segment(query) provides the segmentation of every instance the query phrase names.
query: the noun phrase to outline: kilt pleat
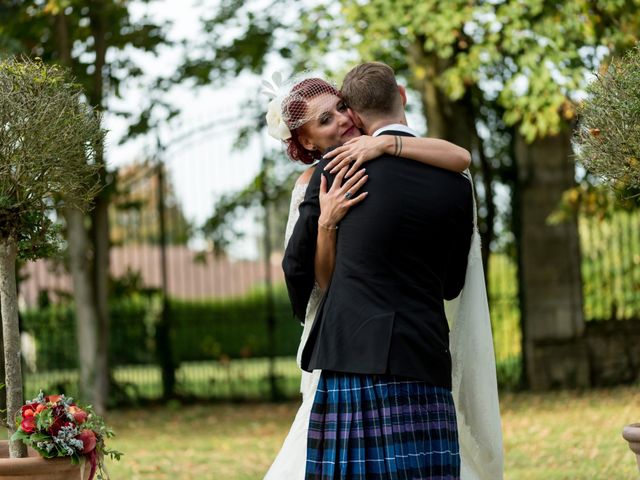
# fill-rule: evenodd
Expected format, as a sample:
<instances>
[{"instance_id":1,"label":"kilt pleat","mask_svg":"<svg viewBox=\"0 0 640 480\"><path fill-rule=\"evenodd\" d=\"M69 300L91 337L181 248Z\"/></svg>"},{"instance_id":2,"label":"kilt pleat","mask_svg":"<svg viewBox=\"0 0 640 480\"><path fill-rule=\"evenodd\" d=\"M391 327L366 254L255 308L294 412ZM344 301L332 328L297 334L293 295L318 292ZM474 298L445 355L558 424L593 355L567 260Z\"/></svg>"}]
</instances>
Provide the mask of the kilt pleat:
<instances>
[{"instance_id":1,"label":"kilt pleat","mask_svg":"<svg viewBox=\"0 0 640 480\"><path fill-rule=\"evenodd\" d=\"M368 375L322 372L311 413L308 434L306 473L305 480L457 480L460 475L460 460L455 409L451 392L444 388L430 386L423 382L387 375Z\"/></svg>"}]
</instances>

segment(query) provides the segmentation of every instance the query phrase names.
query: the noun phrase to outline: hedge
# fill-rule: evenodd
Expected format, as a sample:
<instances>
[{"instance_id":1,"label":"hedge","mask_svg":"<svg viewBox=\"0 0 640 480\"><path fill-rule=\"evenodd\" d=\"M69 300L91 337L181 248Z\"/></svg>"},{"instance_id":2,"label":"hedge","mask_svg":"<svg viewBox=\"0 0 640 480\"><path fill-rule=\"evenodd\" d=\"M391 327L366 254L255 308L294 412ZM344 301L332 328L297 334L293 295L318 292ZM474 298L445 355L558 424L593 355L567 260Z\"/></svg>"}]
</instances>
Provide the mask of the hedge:
<instances>
[{"instance_id":1,"label":"hedge","mask_svg":"<svg viewBox=\"0 0 640 480\"><path fill-rule=\"evenodd\" d=\"M264 357L268 355L267 320L265 293L255 292L245 297L221 300L186 301L173 299L168 302L172 353L176 361L197 361L230 358ZM112 365L148 364L158 362L155 347L155 327L161 316L162 304L159 296L140 296L110 302L110 355ZM39 371L77 367L75 316L73 304L21 312L21 329L32 335L37 345L37 367ZM275 322L274 355L289 356L295 355L302 328L293 318L286 292L282 289L277 289L274 296Z\"/></svg>"}]
</instances>

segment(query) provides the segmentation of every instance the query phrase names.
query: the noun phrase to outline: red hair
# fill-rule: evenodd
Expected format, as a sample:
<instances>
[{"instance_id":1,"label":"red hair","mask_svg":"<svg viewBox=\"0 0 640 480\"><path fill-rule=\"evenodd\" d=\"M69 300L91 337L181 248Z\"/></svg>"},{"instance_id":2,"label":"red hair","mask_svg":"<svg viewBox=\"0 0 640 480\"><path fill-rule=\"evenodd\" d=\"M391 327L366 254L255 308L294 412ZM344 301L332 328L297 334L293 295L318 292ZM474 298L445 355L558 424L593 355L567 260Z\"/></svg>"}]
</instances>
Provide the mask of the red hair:
<instances>
[{"instance_id":1,"label":"red hair","mask_svg":"<svg viewBox=\"0 0 640 480\"><path fill-rule=\"evenodd\" d=\"M299 139L299 131L306 121L305 117L307 114L307 100L323 94L330 94L340 97L339 93L337 89L327 82L319 78L309 78L300 82L294 86L289 94L284 100L282 104L283 117L287 125L291 131L291 137L285 141L287 148L287 153L291 159L299 161L306 164L310 164L322 156L322 152L309 150L303 147Z\"/></svg>"}]
</instances>

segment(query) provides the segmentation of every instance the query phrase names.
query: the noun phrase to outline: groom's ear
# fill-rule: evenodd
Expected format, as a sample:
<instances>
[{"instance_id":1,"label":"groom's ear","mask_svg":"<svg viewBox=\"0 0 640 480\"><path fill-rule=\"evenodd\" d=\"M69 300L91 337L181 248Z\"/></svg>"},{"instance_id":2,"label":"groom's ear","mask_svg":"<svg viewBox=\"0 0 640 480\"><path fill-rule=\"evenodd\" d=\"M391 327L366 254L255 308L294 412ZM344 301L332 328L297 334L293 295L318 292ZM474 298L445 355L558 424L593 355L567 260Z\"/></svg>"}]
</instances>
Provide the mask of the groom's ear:
<instances>
[{"instance_id":1,"label":"groom's ear","mask_svg":"<svg viewBox=\"0 0 640 480\"><path fill-rule=\"evenodd\" d=\"M350 108L348 108L348 113L352 120L352 121L357 128L362 130L363 128L363 124L362 120L359 115Z\"/></svg>"},{"instance_id":2,"label":"groom's ear","mask_svg":"<svg viewBox=\"0 0 640 480\"><path fill-rule=\"evenodd\" d=\"M400 95L402 99L403 106L406 106L407 100L406 90L402 85L398 85L398 90Z\"/></svg>"}]
</instances>

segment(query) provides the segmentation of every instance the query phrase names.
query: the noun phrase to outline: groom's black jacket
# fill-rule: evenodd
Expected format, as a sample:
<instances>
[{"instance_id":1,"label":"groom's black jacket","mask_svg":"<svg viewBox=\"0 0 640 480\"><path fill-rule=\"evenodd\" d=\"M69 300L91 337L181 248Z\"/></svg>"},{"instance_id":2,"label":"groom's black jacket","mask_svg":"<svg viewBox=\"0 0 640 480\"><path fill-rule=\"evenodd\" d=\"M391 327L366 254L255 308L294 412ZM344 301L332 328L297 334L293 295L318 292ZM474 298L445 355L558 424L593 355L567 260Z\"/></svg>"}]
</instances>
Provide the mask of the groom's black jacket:
<instances>
[{"instance_id":1,"label":"groom's black jacket","mask_svg":"<svg viewBox=\"0 0 640 480\"><path fill-rule=\"evenodd\" d=\"M403 158L384 155L366 164L369 179L364 188L370 193L365 200L350 210L340 223L337 237L335 269L302 355L302 368L308 371L319 369L353 373L376 374L386 373L423 380L432 385L451 389L451 359L449 351L449 331L442 300L455 298L463 287L473 225L472 192L469 180L462 175ZM300 216L286 249L283 264L289 295L297 317L304 320L306 306L314 281L314 258L318 225L320 176L327 161L319 161L300 207ZM384 134L407 135L403 132L388 131Z\"/></svg>"}]
</instances>

